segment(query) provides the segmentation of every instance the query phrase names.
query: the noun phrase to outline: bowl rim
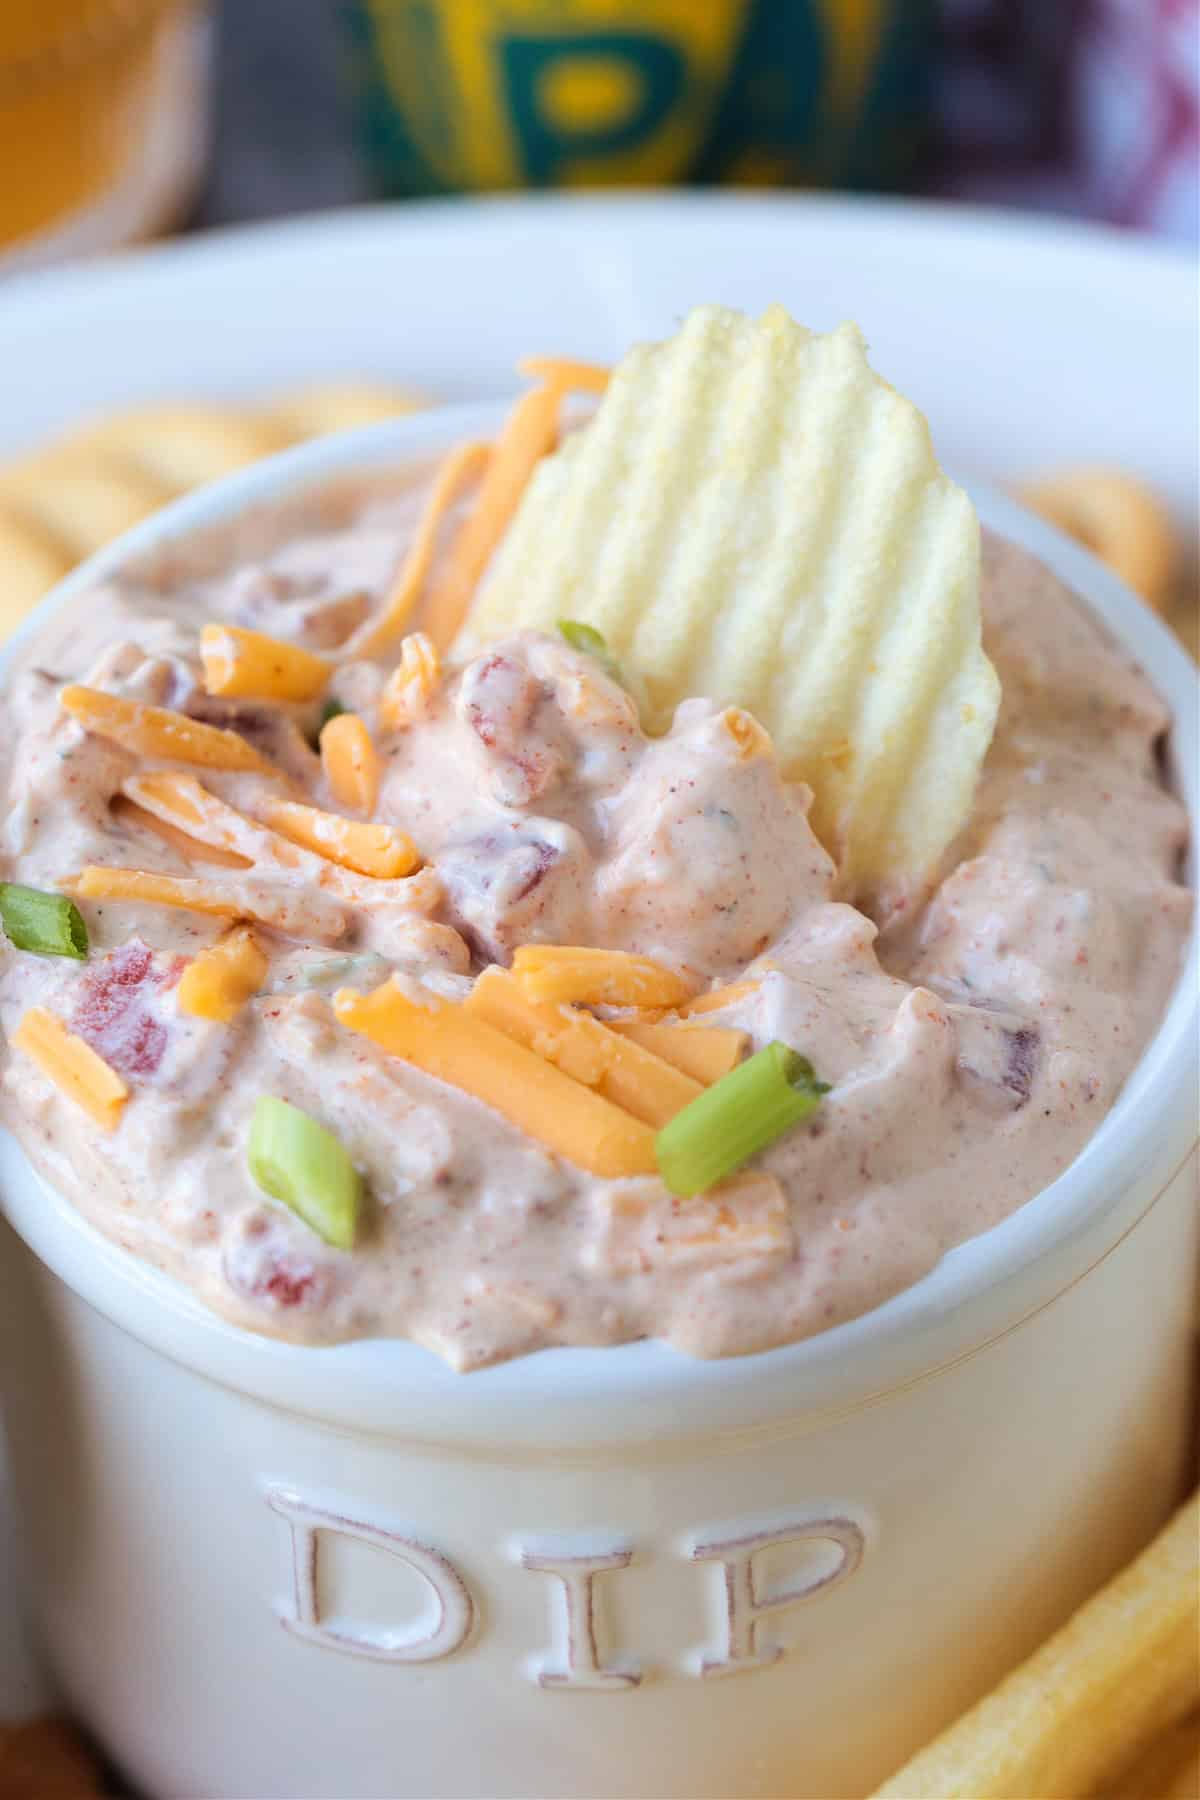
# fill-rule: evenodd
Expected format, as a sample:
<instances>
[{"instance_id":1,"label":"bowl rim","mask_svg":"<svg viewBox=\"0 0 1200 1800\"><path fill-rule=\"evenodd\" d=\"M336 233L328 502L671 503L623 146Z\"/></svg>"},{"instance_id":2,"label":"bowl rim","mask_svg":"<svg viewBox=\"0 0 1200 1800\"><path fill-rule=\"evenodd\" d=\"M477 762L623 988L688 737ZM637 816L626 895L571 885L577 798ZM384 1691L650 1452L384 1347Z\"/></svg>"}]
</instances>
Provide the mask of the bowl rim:
<instances>
[{"instance_id":1,"label":"bowl rim","mask_svg":"<svg viewBox=\"0 0 1200 1800\"><path fill-rule=\"evenodd\" d=\"M819 1416L869 1403L979 1349L1049 1302L1111 1248L1130 1227L1128 1195L1140 1194L1137 1217L1169 1186L1196 1142L1192 1104L1197 1076L1197 932L1195 919L1184 963L1166 1012L1116 1102L1078 1156L1057 1179L998 1224L949 1250L926 1275L867 1313L804 1340L746 1356L697 1361L652 1338L615 1346L547 1348L462 1376L412 1340L376 1338L312 1347L264 1337L225 1322L177 1281L107 1239L36 1173L9 1132L0 1132L0 1180L11 1221L43 1260L102 1311L135 1335L225 1383L280 1404L367 1430L406 1430L467 1441L507 1439L564 1446L703 1432L751 1433L807 1410ZM503 402L439 408L308 442L179 499L80 565L47 595L0 650L0 687L17 655L56 612L105 579L174 542L220 528L251 509L300 498L305 491L422 460L466 436L492 435L505 410ZM1172 711L1169 769L1191 817L1193 880L1198 826L1197 695L1194 666L1164 624L1090 553L1004 495L976 482L965 482L984 524L1032 552L1069 584L1141 666Z\"/></svg>"}]
</instances>

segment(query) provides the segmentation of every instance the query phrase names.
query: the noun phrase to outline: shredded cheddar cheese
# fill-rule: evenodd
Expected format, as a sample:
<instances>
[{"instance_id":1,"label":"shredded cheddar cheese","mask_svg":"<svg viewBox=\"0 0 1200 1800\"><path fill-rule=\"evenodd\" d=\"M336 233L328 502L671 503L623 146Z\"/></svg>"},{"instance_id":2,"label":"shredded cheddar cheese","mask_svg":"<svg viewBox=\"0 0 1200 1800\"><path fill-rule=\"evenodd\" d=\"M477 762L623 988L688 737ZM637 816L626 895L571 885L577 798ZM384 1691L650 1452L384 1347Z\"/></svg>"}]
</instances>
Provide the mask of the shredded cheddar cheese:
<instances>
[{"instance_id":1,"label":"shredded cheddar cheese","mask_svg":"<svg viewBox=\"0 0 1200 1800\"><path fill-rule=\"evenodd\" d=\"M278 800L268 806L266 815L269 826L292 842L363 876L389 880L409 875L420 865L421 857L409 836L388 824L359 822L303 804Z\"/></svg>"},{"instance_id":2,"label":"shredded cheddar cheese","mask_svg":"<svg viewBox=\"0 0 1200 1800\"><path fill-rule=\"evenodd\" d=\"M240 909L236 899L218 885L187 877L178 877L130 868L86 865L66 887L79 898L99 900L123 900L171 906L219 917L237 917Z\"/></svg>"},{"instance_id":3,"label":"shredded cheddar cheese","mask_svg":"<svg viewBox=\"0 0 1200 1800\"><path fill-rule=\"evenodd\" d=\"M561 387L548 383L529 390L516 401L497 440L475 506L461 528L451 548L444 573L434 587L427 604L424 629L441 651L449 646L461 626L477 584L493 552L516 511L533 469L557 442L562 393Z\"/></svg>"},{"instance_id":4,"label":"shredded cheddar cheese","mask_svg":"<svg viewBox=\"0 0 1200 1800\"><path fill-rule=\"evenodd\" d=\"M468 442L451 451L440 467L410 547L382 611L352 641L347 653L357 658L376 658L404 629L420 597L431 570L441 523L464 487L487 467L492 447L485 442Z\"/></svg>"},{"instance_id":5,"label":"shredded cheddar cheese","mask_svg":"<svg viewBox=\"0 0 1200 1800\"><path fill-rule=\"evenodd\" d=\"M30 1058L65 1095L82 1108L103 1130L111 1132L117 1125L130 1091L125 1081L82 1038L68 1031L60 1019L42 1007L33 1007L24 1015L12 1037L12 1045Z\"/></svg>"},{"instance_id":6,"label":"shredded cheddar cheese","mask_svg":"<svg viewBox=\"0 0 1200 1800\"><path fill-rule=\"evenodd\" d=\"M378 797L379 775L378 756L365 724L358 714L347 712L331 718L322 729L319 742L321 758L326 780L338 804L348 809L366 813L373 812Z\"/></svg>"},{"instance_id":7,"label":"shredded cheddar cheese","mask_svg":"<svg viewBox=\"0 0 1200 1800\"><path fill-rule=\"evenodd\" d=\"M201 631L200 648L207 693L215 696L297 702L314 699L326 686L331 669L323 657L256 631L222 623L209 623Z\"/></svg>"},{"instance_id":8,"label":"shredded cheddar cheese","mask_svg":"<svg viewBox=\"0 0 1200 1800\"><path fill-rule=\"evenodd\" d=\"M547 1148L599 1176L613 1178L652 1172L656 1166L653 1130L574 1079L485 1020L425 989L416 1000L394 978L367 996L343 989L334 995L334 1010L341 1023L430 1075L459 1088L489 1106Z\"/></svg>"},{"instance_id":9,"label":"shredded cheddar cheese","mask_svg":"<svg viewBox=\"0 0 1200 1800\"><path fill-rule=\"evenodd\" d=\"M441 682L441 661L435 645L424 632L408 634L401 643L398 663L384 686L379 702L379 720L387 730L401 730L428 714Z\"/></svg>"},{"instance_id":10,"label":"shredded cheddar cheese","mask_svg":"<svg viewBox=\"0 0 1200 1800\"><path fill-rule=\"evenodd\" d=\"M64 709L91 733L108 738L136 754L221 769L277 773L271 764L237 733L193 720L182 714L72 683L63 689L59 700Z\"/></svg>"},{"instance_id":11,"label":"shredded cheddar cheese","mask_svg":"<svg viewBox=\"0 0 1200 1800\"><path fill-rule=\"evenodd\" d=\"M245 865L271 863L287 868L297 868L301 859L274 835L221 800L194 777L162 770L131 776L122 785L122 792L143 810L206 845L226 853L236 854Z\"/></svg>"},{"instance_id":12,"label":"shredded cheddar cheese","mask_svg":"<svg viewBox=\"0 0 1200 1800\"><path fill-rule=\"evenodd\" d=\"M178 984L177 1001L180 1010L189 1015L223 1023L232 1022L247 1000L260 989L268 971L268 959L249 926L239 924L189 963Z\"/></svg>"},{"instance_id":13,"label":"shredded cheddar cheese","mask_svg":"<svg viewBox=\"0 0 1200 1800\"><path fill-rule=\"evenodd\" d=\"M521 358L517 366L521 374L563 389L604 394L613 373L609 367L577 359L536 354Z\"/></svg>"},{"instance_id":14,"label":"shredded cheddar cheese","mask_svg":"<svg viewBox=\"0 0 1200 1800\"><path fill-rule=\"evenodd\" d=\"M150 832L190 861L213 864L245 870L251 866L251 859L238 853L205 843L199 838L190 835L174 824L137 804L124 793L119 793L110 803L110 810L115 818Z\"/></svg>"},{"instance_id":15,"label":"shredded cheddar cheese","mask_svg":"<svg viewBox=\"0 0 1200 1800\"><path fill-rule=\"evenodd\" d=\"M623 951L576 946L527 945L517 949L513 963L514 973L532 1000L591 1005L681 1007L693 993L695 986L677 971L646 957Z\"/></svg>"},{"instance_id":16,"label":"shredded cheddar cheese","mask_svg":"<svg viewBox=\"0 0 1200 1800\"><path fill-rule=\"evenodd\" d=\"M513 973L494 965L481 972L464 1004L469 1012L491 1024L656 1129L660 1128L701 1093L701 1085L648 1049L616 1033L592 1015L549 1002L532 1000Z\"/></svg>"},{"instance_id":17,"label":"shredded cheddar cheese","mask_svg":"<svg viewBox=\"0 0 1200 1800\"><path fill-rule=\"evenodd\" d=\"M663 1024L640 1019L609 1021L609 1028L643 1047L677 1068L703 1086L712 1085L737 1066L749 1041L748 1034L734 1028Z\"/></svg>"},{"instance_id":18,"label":"shredded cheddar cheese","mask_svg":"<svg viewBox=\"0 0 1200 1800\"><path fill-rule=\"evenodd\" d=\"M769 756L772 752L772 743L769 735L751 713L737 707L728 707L720 715L720 721L737 747L739 760L748 761L758 756Z\"/></svg>"},{"instance_id":19,"label":"shredded cheddar cheese","mask_svg":"<svg viewBox=\"0 0 1200 1800\"><path fill-rule=\"evenodd\" d=\"M753 996L758 991L759 983L753 979L727 985L697 996L677 1008L682 1018L689 1018L733 1006Z\"/></svg>"},{"instance_id":20,"label":"shredded cheddar cheese","mask_svg":"<svg viewBox=\"0 0 1200 1800\"><path fill-rule=\"evenodd\" d=\"M74 877L58 885L79 898L168 906L216 917L250 919L290 935L315 938L323 942L337 942L346 932L348 921L341 904L304 884L294 888L245 876L231 875L227 883L187 877L177 877L134 868L87 865Z\"/></svg>"}]
</instances>

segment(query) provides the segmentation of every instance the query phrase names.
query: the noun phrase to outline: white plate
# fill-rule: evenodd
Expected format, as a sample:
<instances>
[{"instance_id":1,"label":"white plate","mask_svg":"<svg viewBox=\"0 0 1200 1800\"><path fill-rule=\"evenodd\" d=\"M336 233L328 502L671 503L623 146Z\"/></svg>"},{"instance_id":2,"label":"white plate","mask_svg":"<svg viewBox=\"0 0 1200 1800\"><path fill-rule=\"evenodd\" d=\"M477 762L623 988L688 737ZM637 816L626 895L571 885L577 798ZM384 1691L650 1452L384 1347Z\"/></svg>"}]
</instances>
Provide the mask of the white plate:
<instances>
[{"instance_id":1,"label":"white plate","mask_svg":"<svg viewBox=\"0 0 1200 1800\"><path fill-rule=\"evenodd\" d=\"M634 339L664 333L688 306L704 298L756 309L778 298L806 323L823 329L853 315L866 330L877 367L929 412L941 453L962 470L1005 479L1047 463L1083 457L1119 461L1163 487L1186 521L1196 516L1200 310L1191 255L1109 231L947 206L805 197L683 194L670 196L505 198L368 209L203 237L68 271L19 278L0 288L1 454L94 410L161 395L246 396L321 374L368 371L415 382L454 399L505 392L518 355L537 348L611 359Z\"/></svg>"},{"instance_id":2,"label":"white plate","mask_svg":"<svg viewBox=\"0 0 1200 1800\"><path fill-rule=\"evenodd\" d=\"M812 197L683 194L666 196L509 198L368 209L197 238L62 272L16 278L0 288L0 455L16 451L86 414L144 399L181 396L244 398L327 375L368 373L411 383L451 399L500 393L512 386L515 358L536 349L611 360L633 340L664 334L695 301L717 300L756 311L777 298L805 323L822 329L853 316L865 327L877 368L928 411L941 454L959 469L1005 480L1063 460L1116 461L1163 489L1189 529L1196 526L1200 309L1192 257L1114 233L964 208ZM35 1677L14 1636L11 1611L0 1603L0 1717L28 1709L39 1695ZM0 1516L0 1596L11 1595L4 1517Z\"/></svg>"}]
</instances>

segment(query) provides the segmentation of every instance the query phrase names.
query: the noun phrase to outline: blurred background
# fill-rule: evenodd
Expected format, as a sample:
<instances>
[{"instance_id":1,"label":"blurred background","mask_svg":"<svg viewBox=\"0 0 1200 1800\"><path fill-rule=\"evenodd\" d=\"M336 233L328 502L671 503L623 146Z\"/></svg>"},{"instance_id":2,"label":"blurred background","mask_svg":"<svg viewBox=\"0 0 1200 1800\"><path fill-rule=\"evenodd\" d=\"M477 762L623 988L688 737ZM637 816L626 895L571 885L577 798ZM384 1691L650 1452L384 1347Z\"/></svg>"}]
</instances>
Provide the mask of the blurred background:
<instances>
[{"instance_id":1,"label":"blurred background","mask_svg":"<svg viewBox=\"0 0 1200 1800\"><path fill-rule=\"evenodd\" d=\"M5 168L22 174L0 187L0 268L82 253L162 230L245 221L399 195L430 195L489 188L725 182L934 193L1077 215L1196 241L1198 230L1197 84L1200 36L1195 0L297 0L2 0L0 7L0 150Z\"/></svg>"}]
</instances>

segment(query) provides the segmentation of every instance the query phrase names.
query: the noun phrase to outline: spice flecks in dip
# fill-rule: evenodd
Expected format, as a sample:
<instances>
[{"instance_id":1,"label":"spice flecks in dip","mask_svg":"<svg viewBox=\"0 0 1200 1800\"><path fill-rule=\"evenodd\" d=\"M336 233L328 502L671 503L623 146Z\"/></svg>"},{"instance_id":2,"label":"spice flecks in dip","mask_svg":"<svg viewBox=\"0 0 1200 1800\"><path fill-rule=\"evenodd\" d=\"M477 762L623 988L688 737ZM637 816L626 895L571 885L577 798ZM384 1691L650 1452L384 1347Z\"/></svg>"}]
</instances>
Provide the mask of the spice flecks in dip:
<instances>
[{"instance_id":1,"label":"spice flecks in dip","mask_svg":"<svg viewBox=\"0 0 1200 1800\"><path fill-rule=\"evenodd\" d=\"M396 658L338 661L340 647L381 607L416 517L417 493L245 523L223 546L120 578L74 606L24 657L6 693L4 878L50 891L85 867L140 869L230 895L268 961L263 988L224 1021L187 1011L181 975L231 921L179 906L81 898L92 949L86 963L0 949L0 1020L8 1040L31 1007L44 1007L118 1072L130 1090L116 1129L106 1135L27 1058L5 1051L4 1115L45 1173L102 1229L248 1328L315 1343L377 1333L412 1336L463 1370L552 1343L605 1344L653 1334L700 1356L741 1353L799 1339L874 1306L1037 1192L1070 1163L1110 1106L1156 1024L1177 971L1191 901L1176 879L1185 823L1155 764L1166 712L1150 688L1050 573L1011 544L985 541L985 645L1003 681L1003 708L973 813L932 892L895 890L878 922L847 904L808 821L808 791L783 779L768 742L703 696L682 704L665 736L645 737L633 702L593 657L537 633L501 640L441 680L398 726L383 695ZM481 969L531 945L586 945L648 956L676 971L691 994L731 986L730 1003L682 1019L668 1007L642 1016L682 1032L739 1027L752 1051L778 1039L804 1053L831 1088L817 1111L721 1190L681 1201L653 1173L609 1181L550 1151L491 1108L339 1023L331 997L397 980L403 992L460 1004ZM355 1247L336 1250L254 1184L246 1162L251 1120L261 1095L287 1100L333 1132L363 1175L365 1198ZM424 861L418 874L385 880L355 871L302 841L267 825L280 800L343 813L315 740L329 698L361 718L380 763L372 821L411 839ZM186 768L87 731L59 705L69 681L235 732L275 769ZM332 661L328 692L303 702L216 697L205 690L199 634L212 623L261 632ZM223 847L193 843L149 809L162 771L198 780L242 822ZM589 1015L623 1026L636 1016L599 1005Z\"/></svg>"}]
</instances>

